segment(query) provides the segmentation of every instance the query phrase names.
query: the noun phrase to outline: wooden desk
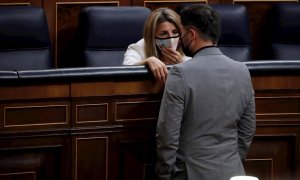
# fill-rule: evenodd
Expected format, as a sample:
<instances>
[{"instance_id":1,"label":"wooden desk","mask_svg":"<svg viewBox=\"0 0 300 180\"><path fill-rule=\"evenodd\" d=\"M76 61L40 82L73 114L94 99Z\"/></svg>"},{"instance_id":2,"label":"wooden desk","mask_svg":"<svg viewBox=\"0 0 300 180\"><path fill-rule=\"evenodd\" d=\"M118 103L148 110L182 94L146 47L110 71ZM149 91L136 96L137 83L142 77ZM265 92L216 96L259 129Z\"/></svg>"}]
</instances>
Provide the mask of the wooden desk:
<instances>
[{"instance_id":1,"label":"wooden desk","mask_svg":"<svg viewBox=\"0 0 300 180\"><path fill-rule=\"evenodd\" d=\"M95 179L100 180L150 180L154 180L155 144L155 128L160 104L161 94L153 91L153 81L151 75L145 67L132 67L60 69L41 71L22 71L10 74L8 78L0 75L0 179L45 180L71 179L76 180ZM263 180L291 180L300 179L300 72L299 62L262 62L247 62L251 75L256 95L257 129L245 166L248 175L256 176Z\"/></svg>"}]
</instances>

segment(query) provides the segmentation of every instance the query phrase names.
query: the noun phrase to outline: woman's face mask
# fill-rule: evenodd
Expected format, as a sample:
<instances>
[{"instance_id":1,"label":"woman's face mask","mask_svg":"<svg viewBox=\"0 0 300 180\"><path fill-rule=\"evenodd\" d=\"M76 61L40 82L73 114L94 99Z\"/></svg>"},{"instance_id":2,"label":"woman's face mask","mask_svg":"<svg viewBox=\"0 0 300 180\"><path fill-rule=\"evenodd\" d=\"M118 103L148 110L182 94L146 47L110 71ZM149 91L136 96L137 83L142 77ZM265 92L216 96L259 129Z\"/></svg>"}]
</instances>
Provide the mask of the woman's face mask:
<instances>
[{"instance_id":1,"label":"woman's face mask","mask_svg":"<svg viewBox=\"0 0 300 180\"><path fill-rule=\"evenodd\" d=\"M159 48L163 47L167 48L171 48L175 51L177 48L179 40L179 36L175 36L177 37L161 38L156 38L156 44Z\"/></svg>"}]
</instances>

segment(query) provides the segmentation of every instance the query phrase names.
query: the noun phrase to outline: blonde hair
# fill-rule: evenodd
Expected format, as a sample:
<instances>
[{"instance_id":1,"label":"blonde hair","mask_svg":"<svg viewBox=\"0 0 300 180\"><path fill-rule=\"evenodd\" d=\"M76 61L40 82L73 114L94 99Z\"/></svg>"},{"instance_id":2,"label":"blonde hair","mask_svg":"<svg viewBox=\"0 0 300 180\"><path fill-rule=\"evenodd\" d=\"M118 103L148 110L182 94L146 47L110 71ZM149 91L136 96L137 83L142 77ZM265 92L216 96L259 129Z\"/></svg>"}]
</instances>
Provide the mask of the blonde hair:
<instances>
[{"instance_id":1,"label":"blonde hair","mask_svg":"<svg viewBox=\"0 0 300 180\"><path fill-rule=\"evenodd\" d=\"M178 30L180 31L181 22L180 20L180 16L174 11L168 8L159 8L155 10L148 16L148 17L145 23L144 28L143 35L145 43L145 45L144 49L146 58L153 56L159 58L159 52L157 49L155 42L155 35L156 29L160 23L167 22L173 23ZM179 53L183 54L181 49L178 45Z\"/></svg>"}]
</instances>

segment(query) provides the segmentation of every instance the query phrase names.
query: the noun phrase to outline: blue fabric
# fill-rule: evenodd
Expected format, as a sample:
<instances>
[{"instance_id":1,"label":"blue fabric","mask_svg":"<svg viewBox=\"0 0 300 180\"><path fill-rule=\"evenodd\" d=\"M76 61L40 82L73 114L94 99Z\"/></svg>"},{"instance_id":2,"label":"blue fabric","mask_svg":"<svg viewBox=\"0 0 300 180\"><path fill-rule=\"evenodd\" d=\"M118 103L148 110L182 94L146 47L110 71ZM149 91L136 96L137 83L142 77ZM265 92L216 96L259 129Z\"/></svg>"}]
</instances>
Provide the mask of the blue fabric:
<instances>
[{"instance_id":1,"label":"blue fabric","mask_svg":"<svg viewBox=\"0 0 300 180\"><path fill-rule=\"evenodd\" d=\"M224 54L237 61L247 61L251 59L251 38L249 28L249 21L247 11L245 6L241 5L220 4L211 6L216 10L220 17L221 21L221 35L219 40L218 45L220 49Z\"/></svg>"},{"instance_id":2,"label":"blue fabric","mask_svg":"<svg viewBox=\"0 0 300 180\"><path fill-rule=\"evenodd\" d=\"M300 4L296 3L277 3L279 4L274 4L273 9L274 25L273 30L272 43L272 47L273 59L288 60L293 60L300 59Z\"/></svg>"},{"instance_id":3,"label":"blue fabric","mask_svg":"<svg viewBox=\"0 0 300 180\"><path fill-rule=\"evenodd\" d=\"M85 8L81 11L80 16L78 30L79 28L79 36L84 47L82 47L84 66L111 66L122 65L125 51L129 45L138 41L143 37L143 29L146 19L150 13L150 9L143 7L138 7L132 6L128 7L124 6L120 7L108 7L94 6Z\"/></svg>"},{"instance_id":4,"label":"blue fabric","mask_svg":"<svg viewBox=\"0 0 300 180\"><path fill-rule=\"evenodd\" d=\"M15 7L0 7L0 70L22 70L45 69L51 68L52 61L51 54L51 46L49 33L48 26L45 15L44 10L40 8L29 6L17 6Z\"/></svg>"}]
</instances>

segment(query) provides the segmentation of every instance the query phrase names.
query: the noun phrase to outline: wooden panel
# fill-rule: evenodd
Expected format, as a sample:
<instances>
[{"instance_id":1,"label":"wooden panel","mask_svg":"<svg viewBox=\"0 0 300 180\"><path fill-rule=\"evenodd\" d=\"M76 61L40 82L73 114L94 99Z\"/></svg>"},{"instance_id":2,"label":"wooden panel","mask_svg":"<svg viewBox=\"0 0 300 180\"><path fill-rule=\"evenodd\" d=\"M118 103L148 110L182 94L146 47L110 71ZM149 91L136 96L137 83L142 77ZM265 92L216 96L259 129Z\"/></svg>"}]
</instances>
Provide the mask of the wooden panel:
<instances>
[{"instance_id":1,"label":"wooden panel","mask_svg":"<svg viewBox=\"0 0 300 180\"><path fill-rule=\"evenodd\" d=\"M46 146L42 147L27 147L11 149L0 149L0 179L3 180L19 179L32 180L47 180L60 179L61 172L60 171L61 165L60 146Z\"/></svg>"},{"instance_id":2,"label":"wooden panel","mask_svg":"<svg viewBox=\"0 0 300 180\"><path fill-rule=\"evenodd\" d=\"M297 155L296 146L297 142L296 141L296 136L293 134L274 134L270 135L256 135L252 144L249 151L247 158L249 167L249 173L263 180L292 180L296 177L295 164L295 160ZM246 170L248 170L248 167L246 166ZM255 169L252 169L254 165Z\"/></svg>"},{"instance_id":3,"label":"wooden panel","mask_svg":"<svg viewBox=\"0 0 300 180\"><path fill-rule=\"evenodd\" d=\"M19 172L15 173L10 173L0 174L0 179L3 180L19 179L26 180L34 180L38 179L36 177L36 173L34 172Z\"/></svg>"},{"instance_id":4,"label":"wooden panel","mask_svg":"<svg viewBox=\"0 0 300 180\"><path fill-rule=\"evenodd\" d=\"M28 106L8 107L4 107L4 127L25 126L34 126L54 124L67 124L67 105L50 105L46 106Z\"/></svg>"},{"instance_id":5,"label":"wooden panel","mask_svg":"<svg viewBox=\"0 0 300 180\"><path fill-rule=\"evenodd\" d=\"M120 163L121 161L120 178L122 180L151 180L155 179L154 167L155 161L155 151L153 142L142 141L131 141L127 142L122 142L120 152L121 150L121 156Z\"/></svg>"},{"instance_id":6,"label":"wooden panel","mask_svg":"<svg viewBox=\"0 0 300 180\"><path fill-rule=\"evenodd\" d=\"M115 83L113 82L107 82L103 81L101 82L93 82L85 83L87 82L79 83L72 83L71 86L71 96L73 97L92 96L102 96L114 94Z\"/></svg>"},{"instance_id":7,"label":"wooden panel","mask_svg":"<svg viewBox=\"0 0 300 180\"><path fill-rule=\"evenodd\" d=\"M20 103L0 104L0 129L3 131L8 131L26 129L54 127L67 127L69 123L70 106L67 102L61 101L63 102L40 102L36 103L32 102L28 103Z\"/></svg>"},{"instance_id":8,"label":"wooden panel","mask_svg":"<svg viewBox=\"0 0 300 180\"><path fill-rule=\"evenodd\" d=\"M139 94L155 94L161 91L161 89L160 85L155 82L154 79L150 79L150 80L130 81L118 82L116 86L114 87L116 88L115 91L116 94L128 95Z\"/></svg>"},{"instance_id":9,"label":"wooden panel","mask_svg":"<svg viewBox=\"0 0 300 180\"><path fill-rule=\"evenodd\" d=\"M117 82L108 82L104 81L100 82L92 82L72 83L71 86L71 96L74 97L95 96L99 96L118 95L127 95L148 94L153 94L158 92L157 87L152 86L156 83L150 80L141 81L143 80L137 81L135 81L131 80L133 81Z\"/></svg>"},{"instance_id":10,"label":"wooden panel","mask_svg":"<svg viewBox=\"0 0 300 180\"><path fill-rule=\"evenodd\" d=\"M245 160L244 165L245 170L247 175L251 176L255 176L260 178L262 180L273 180L273 163L274 163L272 159L267 159L267 158L265 159L249 159ZM259 169L258 167L259 164Z\"/></svg>"},{"instance_id":11,"label":"wooden panel","mask_svg":"<svg viewBox=\"0 0 300 180\"><path fill-rule=\"evenodd\" d=\"M82 104L76 105L76 122L77 124L86 123L105 122L109 121L108 120L108 103L103 103L99 104Z\"/></svg>"},{"instance_id":12,"label":"wooden panel","mask_svg":"<svg viewBox=\"0 0 300 180\"><path fill-rule=\"evenodd\" d=\"M29 6L27 5L33 6L42 7L42 4L43 0L0 0L0 6Z\"/></svg>"},{"instance_id":13,"label":"wooden panel","mask_svg":"<svg viewBox=\"0 0 300 180\"><path fill-rule=\"evenodd\" d=\"M47 85L43 84L45 85L23 85L9 86L1 87L0 90L0 99L3 100L9 100L26 99L47 98L52 98L67 97L70 95L69 90L69 85L67 84Z\"/></svg>"},{"instance_id":14,"label":"wooden panel","mask_svg":"<svg viewBox=\"0 0 300 180\"><path fill-rule=\"evenodd\" d=\"M207 0L181 0L183 1L177 0L148 0L144 1L144 6L152 10L162 7L166 7L170 8L174 10L177 10L177 8L184 4L204 3L206 4L208 3Z\"/></svg>"},{"instance_id":15,"label":"wooden panel","mask_svg":"<svg viewBox=\"0 0 300 180\"><path fill-rule=\"evenodd\" d=\"M282 89L291 90L298 90L300 86L300 76L288 75L273 75L269 74L271 75L264 75L252 76L252 78L253 88L256 90L254 91L267 90L270 92L272 90L284 90Z\"/></svg>"},{"instance_id":16,"label":"wooden panel","mask_svg":"<svg viewBox=\"0 0 300 180\"><path fill-rule=\"evenodd\" d=\"M75 161L74 178L72 179L79 180L87 180L85 179L96 180L100 179L103 180L107 180L108 160L108 138L106 137L90 137L84 138L78 137L76 138L75 139L75 157L73 158Z\"/></svg>"},{"instance_id":17,"label":"wooden panel","mask_svg":"<svg viewBox=\"0 0 300 180\"><path fill-rule=\"evenodd\" d=\"M160 101L142 101L140 102L117 102L116 105L115 116L116 121L120 121L137 120L142 120L157 119L160 105Z\"/></svg>"},{"instance_id":18,"label":"wooden panel","mask_svg":"<svg viewBox=\"0 0 300 180\"><path fill-rule=\"evenodd\" d=\"M256 97L256 113L257 121L259 121L269 119L275 119L284 121L284 119L293 119L300 124L300 96L293 96L289 97Z\"/></svg>"},{"instance_id":19,"label":"wooden panel","mask_svg":"<svg viewBox=\"0 0 300 180\"><path fill-rule=\"evenodd\" d=\"M155 176L154 169L154 165L156 161L155 144L155 132L151 130L147 131L141 128L139 128L134 131L130 132L115 133L111 137L112 141L111 142L112 147L110 152L110 156L111 161L109 175L110 173L110 179L123 180L153 180Z\"/></svg>"},{"instance_id":20,"label":"wooden panel","mask_svg":"<svg viewBox=\"0 0 300 180\"><path fill-rule=\"evenodd\" d=\"M106 125L111 125L112 121L114 118L114 108L112 105L113 100L114 99L109 96L107 97L99 97L77 98L73 98L72 103L72 118L73 116L72 126L77 127L88 127L104 126L109 127Z\"/></svg>"}]
</instances>

